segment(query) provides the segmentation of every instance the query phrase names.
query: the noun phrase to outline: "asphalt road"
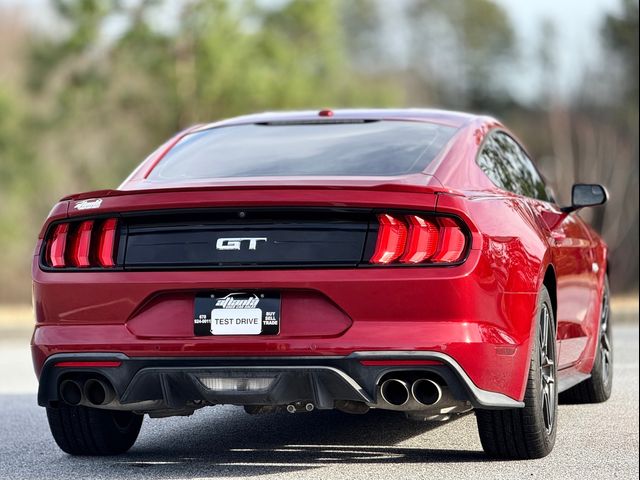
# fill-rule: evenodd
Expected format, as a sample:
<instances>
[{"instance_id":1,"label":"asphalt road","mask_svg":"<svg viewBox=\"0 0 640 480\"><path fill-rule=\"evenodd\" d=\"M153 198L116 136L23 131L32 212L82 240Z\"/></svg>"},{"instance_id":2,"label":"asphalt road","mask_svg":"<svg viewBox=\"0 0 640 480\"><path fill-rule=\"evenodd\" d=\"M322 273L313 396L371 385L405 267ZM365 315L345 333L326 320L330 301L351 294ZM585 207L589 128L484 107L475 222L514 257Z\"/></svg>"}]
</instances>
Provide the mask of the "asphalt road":
<instances>
[{"instance_id":1,"label":"asphalt road","mask_svg":"<svg viewBox=\"0 0 640 480\"><path fill-rule=\"evenodd\" d=\"M126 479L249 478L396 479L527 478L562 479L581 478L638 478L639 414L638 399L638 329L637 325L618 325L614 335L615 359L614 392L609 402L598 405L565 405L560 407L558 436L554 452L548 458L533 461L505 462L489 461L483 456L473 414L441 424L414 423L397 414L373 412L363 416L352 416L335 412L318 412L292 415L284 413L253 417L236 407L209 407L186 418L146 419L139 440L128 454L110 458L70 457L59 451L50 435L44 410L35 404L36 385L25 337L0 340L0 479Z\"/></svg>"}]
</instances>

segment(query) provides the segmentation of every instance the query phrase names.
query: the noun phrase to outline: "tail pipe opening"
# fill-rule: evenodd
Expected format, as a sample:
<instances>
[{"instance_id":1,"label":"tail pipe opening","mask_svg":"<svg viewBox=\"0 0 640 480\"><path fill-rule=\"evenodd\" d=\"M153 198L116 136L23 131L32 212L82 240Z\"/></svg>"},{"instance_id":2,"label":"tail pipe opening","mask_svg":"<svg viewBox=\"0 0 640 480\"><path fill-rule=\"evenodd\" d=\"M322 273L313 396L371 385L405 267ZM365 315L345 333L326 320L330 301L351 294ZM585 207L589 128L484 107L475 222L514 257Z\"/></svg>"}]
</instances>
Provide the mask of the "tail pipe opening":
<instances>
[{"instance_id":1,"label":"tail pipe opening","mask_svg":"<svg viewBox=\"0 0 640 480\"><path fill-rule=\"evenodd\" d=\"M383 400L392 405L399 406L405 405L409 401L410 395L410 390L408 385L405 381L393 378L386 380L381 384L380 391Z\"/></svg>"},{"instance_id":2,"label":"tail pipe opening","mask_svg":"<svg viewBox=\"0 0 640 480\"><path fill-rule=\"evenodd\" d=\"M111 403L115 398L115 392L109 383L103 380L95 378L87 380L84 385L83 393L86 400L90 405L102 406Z\"/></svg>"},{"instance_id":3,"label":"tail pipe opening","mask_svg":"<svg viewBox=\"0 0 640 480\"><path fill-rule=\"evenodd\" d=\"M430 379L419 379L414 381L411 387L411 393L414 399L419 403L426 406L430 406L434 405L440 401L442 397L442 389L436 382Z\"/></svg>"},{"instance_id":4,"label":"tail pipe opening","mask_svg":"<svg viewBox=\"0 0 640 480\"><path fill-rule=\"evenodd\" d=\"M59 389L61 399L65 403L72 406L77 406L82 402L83 398L83 393L82 386L77 381L68 379L61 382Z\"/></svg>"}]
</instances>

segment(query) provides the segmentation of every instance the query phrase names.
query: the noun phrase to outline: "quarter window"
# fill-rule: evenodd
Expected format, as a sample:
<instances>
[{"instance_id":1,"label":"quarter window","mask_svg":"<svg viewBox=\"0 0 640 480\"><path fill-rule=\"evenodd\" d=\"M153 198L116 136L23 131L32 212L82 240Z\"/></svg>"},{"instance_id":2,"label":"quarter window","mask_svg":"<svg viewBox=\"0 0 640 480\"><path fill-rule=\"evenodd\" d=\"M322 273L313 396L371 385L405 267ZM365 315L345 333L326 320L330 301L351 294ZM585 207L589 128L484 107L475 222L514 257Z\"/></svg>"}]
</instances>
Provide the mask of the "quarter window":
<instances>
[{"instance_id":1,"label":"quarter window","mask_svg":"<svg viewBox=\"0 0 640 480\"><path fill-rule=\"evenodd\" d=\"M518 143L509 136L500 131L489 136L478 159L478 164L495 185L505 190L521 195L545 201L551 201L544 182L528 156Z\"/></svg>"}]
</instances>

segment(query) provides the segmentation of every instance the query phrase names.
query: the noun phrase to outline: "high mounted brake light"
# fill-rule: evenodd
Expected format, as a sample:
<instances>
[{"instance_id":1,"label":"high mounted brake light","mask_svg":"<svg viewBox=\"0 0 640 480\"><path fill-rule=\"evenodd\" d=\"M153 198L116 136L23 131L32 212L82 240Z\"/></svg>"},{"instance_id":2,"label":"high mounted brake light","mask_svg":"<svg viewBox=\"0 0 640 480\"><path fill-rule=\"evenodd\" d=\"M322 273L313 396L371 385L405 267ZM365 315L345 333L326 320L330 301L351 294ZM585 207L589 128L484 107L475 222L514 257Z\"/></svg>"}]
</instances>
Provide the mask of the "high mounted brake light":
<instances>
[{"instance_id":1,"label":"high mounted brake light","mask_svg":"<svg viewBox=\"0 0 640 480\"><path fill-rule=\"evenodd\" d=\"M453 264L461 260L467 248L467 238L459 223L452 218L437 216L428 218L416 215L402 215L378 214L379 228L375 251L369 263L385 265L394 263L411 264Z\"/></svg>"},{"instance_id":2,"label":"high mounted brake light","mask_svg":"<svg viewBox=\"0 0 640 480\"><path fill-rule=\"evenodd\" d=\"M114 217L104 220L87 220L80 222L68 222L57 224L48 236L45 246L44 259L45 266L52 267L56 269L73 268L108 268L116 266L114 256L116 244L117 221Z\"/></svg>"}]
</instances>

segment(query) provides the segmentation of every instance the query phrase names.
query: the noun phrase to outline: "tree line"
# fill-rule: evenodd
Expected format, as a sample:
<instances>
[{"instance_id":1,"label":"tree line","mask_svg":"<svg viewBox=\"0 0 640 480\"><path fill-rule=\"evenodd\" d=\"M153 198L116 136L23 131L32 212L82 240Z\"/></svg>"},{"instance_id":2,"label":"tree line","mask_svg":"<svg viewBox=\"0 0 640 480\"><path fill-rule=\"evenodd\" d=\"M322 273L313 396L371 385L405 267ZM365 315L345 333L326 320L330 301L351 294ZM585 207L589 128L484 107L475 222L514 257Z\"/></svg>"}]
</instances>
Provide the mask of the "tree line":
<instances>
[{"instance_id":1,"label":"tree line","mask_svg":"<svg viewBox=\"0 0 640 480\"><path fill-rule=\"evenodd\" d=\"M542 81L535 99L524 101L514 94L509 73L522 61L522 44L506 11L491 0L405 0L393 3L382 0L294 0L274 2L255 0L186 0L179 2L156 0L52 0L49 5L55 18L46 24L28 22L23 11L0 6L0 247L0 302L27 301L30 292L29 269L35 236L52 203L70 192L115 187L151 150L179 130L196 123L262 110L335 107L432 106L494 114L512 127L550 178L561 200L566 203L573 181L605 182L613 196L608 207L584 213L610 243L614 290L638 290L638 3L634 0L621 0L616 11L602 17L598 40L606 53L600 65L585 68L580 85L569 96L559 97L553 80L556 74L558 42L553 19L544 20L536 65Z\"/></svg>"}]
</instances>

